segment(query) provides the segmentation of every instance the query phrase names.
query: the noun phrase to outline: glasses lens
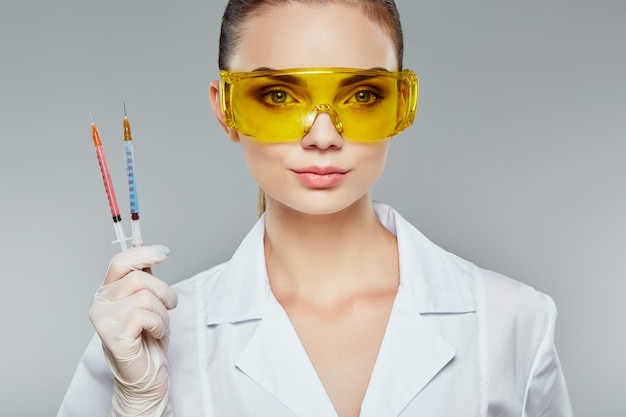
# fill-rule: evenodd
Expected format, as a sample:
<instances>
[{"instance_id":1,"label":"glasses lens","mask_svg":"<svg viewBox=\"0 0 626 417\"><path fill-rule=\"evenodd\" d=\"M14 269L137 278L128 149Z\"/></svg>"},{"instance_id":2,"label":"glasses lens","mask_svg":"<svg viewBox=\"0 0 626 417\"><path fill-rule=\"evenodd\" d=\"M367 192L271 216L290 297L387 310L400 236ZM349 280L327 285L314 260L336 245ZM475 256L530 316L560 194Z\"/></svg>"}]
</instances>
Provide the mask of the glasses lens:
<instances>
[{"instance_id":1,"label":"glasses lens","mask_svg":"<svg viewBox=\"0 0 626 417\"><path fill-rule=\"evenodd\" d=\"M304 69L294 70L241 73L222 72L222 105L227 123L241 133L262 141L281 142L300 139L308 132L317 115L322 112L330 113L337 129L347 139L358 141L375 141L397 134L412 123L417 105L417 78L409 69L397 74L384 71L339 69Z\"/></svg>"}]
</instances>

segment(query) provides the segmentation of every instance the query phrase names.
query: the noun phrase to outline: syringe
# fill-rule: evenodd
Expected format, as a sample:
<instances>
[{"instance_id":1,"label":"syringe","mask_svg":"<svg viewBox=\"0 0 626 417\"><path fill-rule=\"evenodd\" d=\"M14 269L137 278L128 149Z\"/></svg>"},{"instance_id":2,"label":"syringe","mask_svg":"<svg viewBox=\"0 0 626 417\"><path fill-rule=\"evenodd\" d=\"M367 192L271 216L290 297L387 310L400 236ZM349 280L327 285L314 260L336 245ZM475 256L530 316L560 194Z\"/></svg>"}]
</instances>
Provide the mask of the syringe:
<instances>
[{"instance_id":1,"label":"syringe","mask_svg":"<svg viewBox=\"0 0 626 417\"><path fill-rule=\"evenodd\" d=\"M132 242L133 246L140 246L143 242L141 232L139 219L140 219L139 213L137 191L137 187L134 163L134 151L129 121L126 114L126 107L124 101L124 114L123 125L125 148L125 158L128 182L128 187L130 207L132 235Z\"/></svg>"},{"instance_id":2,"label":"syringe","mask_svg":"<svg viewBox=\"0 0 626 417\"><path fill-rule=\"evenodd\" d=\"M92 118L91 119L92 137L106 193L110 209L112 216L117 240L111 243L120 243L120 245L123 252L128 248L126 243L127 239L125 236L121 221L122 220L115 193L102 144L98 130Z\"/></svg>"}]
</instances>

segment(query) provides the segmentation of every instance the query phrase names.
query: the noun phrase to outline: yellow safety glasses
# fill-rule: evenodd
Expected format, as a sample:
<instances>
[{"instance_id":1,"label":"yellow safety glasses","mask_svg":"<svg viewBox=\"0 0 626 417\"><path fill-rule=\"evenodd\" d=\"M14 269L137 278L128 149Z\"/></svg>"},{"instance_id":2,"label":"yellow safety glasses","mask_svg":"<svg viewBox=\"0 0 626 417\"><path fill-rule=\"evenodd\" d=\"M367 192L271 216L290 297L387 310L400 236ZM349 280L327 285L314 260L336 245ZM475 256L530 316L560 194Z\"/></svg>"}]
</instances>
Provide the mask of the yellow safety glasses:
<instances>
[{"instance_id":1,"label":"yellow safety glasses","mask_svg":"<svg viewBox=\"0 0 626 417\"><path fill-rule=\"evenodd\" d=\"M265 70L250 72L239 72L221 71L220 94L221 105L226 124L240 133L265 142L283 142L301 139L309 132L318 114L327 113L331 118L338 132L346 139L362 142L377 141L397 134L411 125L414 119L418 100L418 78L412 70L397 72L343 68L302 68L282 70Z\"/></svg>"}]
</instances>

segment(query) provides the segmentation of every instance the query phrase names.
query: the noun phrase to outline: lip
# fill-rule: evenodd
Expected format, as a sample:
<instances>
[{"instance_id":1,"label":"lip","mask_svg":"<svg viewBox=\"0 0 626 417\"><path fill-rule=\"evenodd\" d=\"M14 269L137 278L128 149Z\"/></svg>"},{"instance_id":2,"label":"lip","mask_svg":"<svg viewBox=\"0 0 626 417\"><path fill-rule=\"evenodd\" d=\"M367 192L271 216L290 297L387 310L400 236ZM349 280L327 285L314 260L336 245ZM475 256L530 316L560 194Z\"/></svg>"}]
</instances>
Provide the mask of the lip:
<instances>
[{"instance_id":1,"label":"lip","mask_svg":"<svg viewBox=\"0 0 626 417\"><path fill-rule=\"evenodd\" d=\"M298 174L302 173L306 173L320 175L341 174L345 174L350 170L340 168L333 166L310 166L301 168L293 169L294 172Z\"/></svg>"},{"instance_id":2,"label":"lip","mask_svg":"<svg viewBox=\"0 0 626 417\"><path fill-rule=\"evenodd\" d=\"M344 169L332 166L311 166L307 167L292 169L292 170L303 185L318 189L329 188L337 185L343 181L349 172L349 170Z\"/></svg>"}]
</instances>

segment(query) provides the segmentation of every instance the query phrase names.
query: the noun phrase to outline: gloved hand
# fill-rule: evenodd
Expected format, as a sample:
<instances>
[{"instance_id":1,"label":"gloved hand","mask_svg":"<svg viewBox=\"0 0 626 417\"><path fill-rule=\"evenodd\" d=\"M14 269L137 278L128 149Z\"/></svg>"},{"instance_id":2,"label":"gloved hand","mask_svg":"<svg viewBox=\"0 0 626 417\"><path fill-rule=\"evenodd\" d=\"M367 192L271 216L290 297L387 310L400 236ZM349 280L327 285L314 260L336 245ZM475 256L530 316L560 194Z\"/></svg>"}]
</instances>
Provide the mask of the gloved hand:
<instances>
[{"instance_id":1,"label":"gloved hand","mask_svg":"<svg viewBox=\"0 0 626 417\"><path fill-rule=\"evenodd\" d=\"M150 267L166 260L170 250L164 246L156 245L132 248L113 257L106 272L104 281L96 293L89 315L102 342L104 353L115 378L112 416L170 416L168 365L166 355L169 337L169 316L168 311L177 305L177 295L168 284L151 275Z\"/></svg>"}]
</instances>

